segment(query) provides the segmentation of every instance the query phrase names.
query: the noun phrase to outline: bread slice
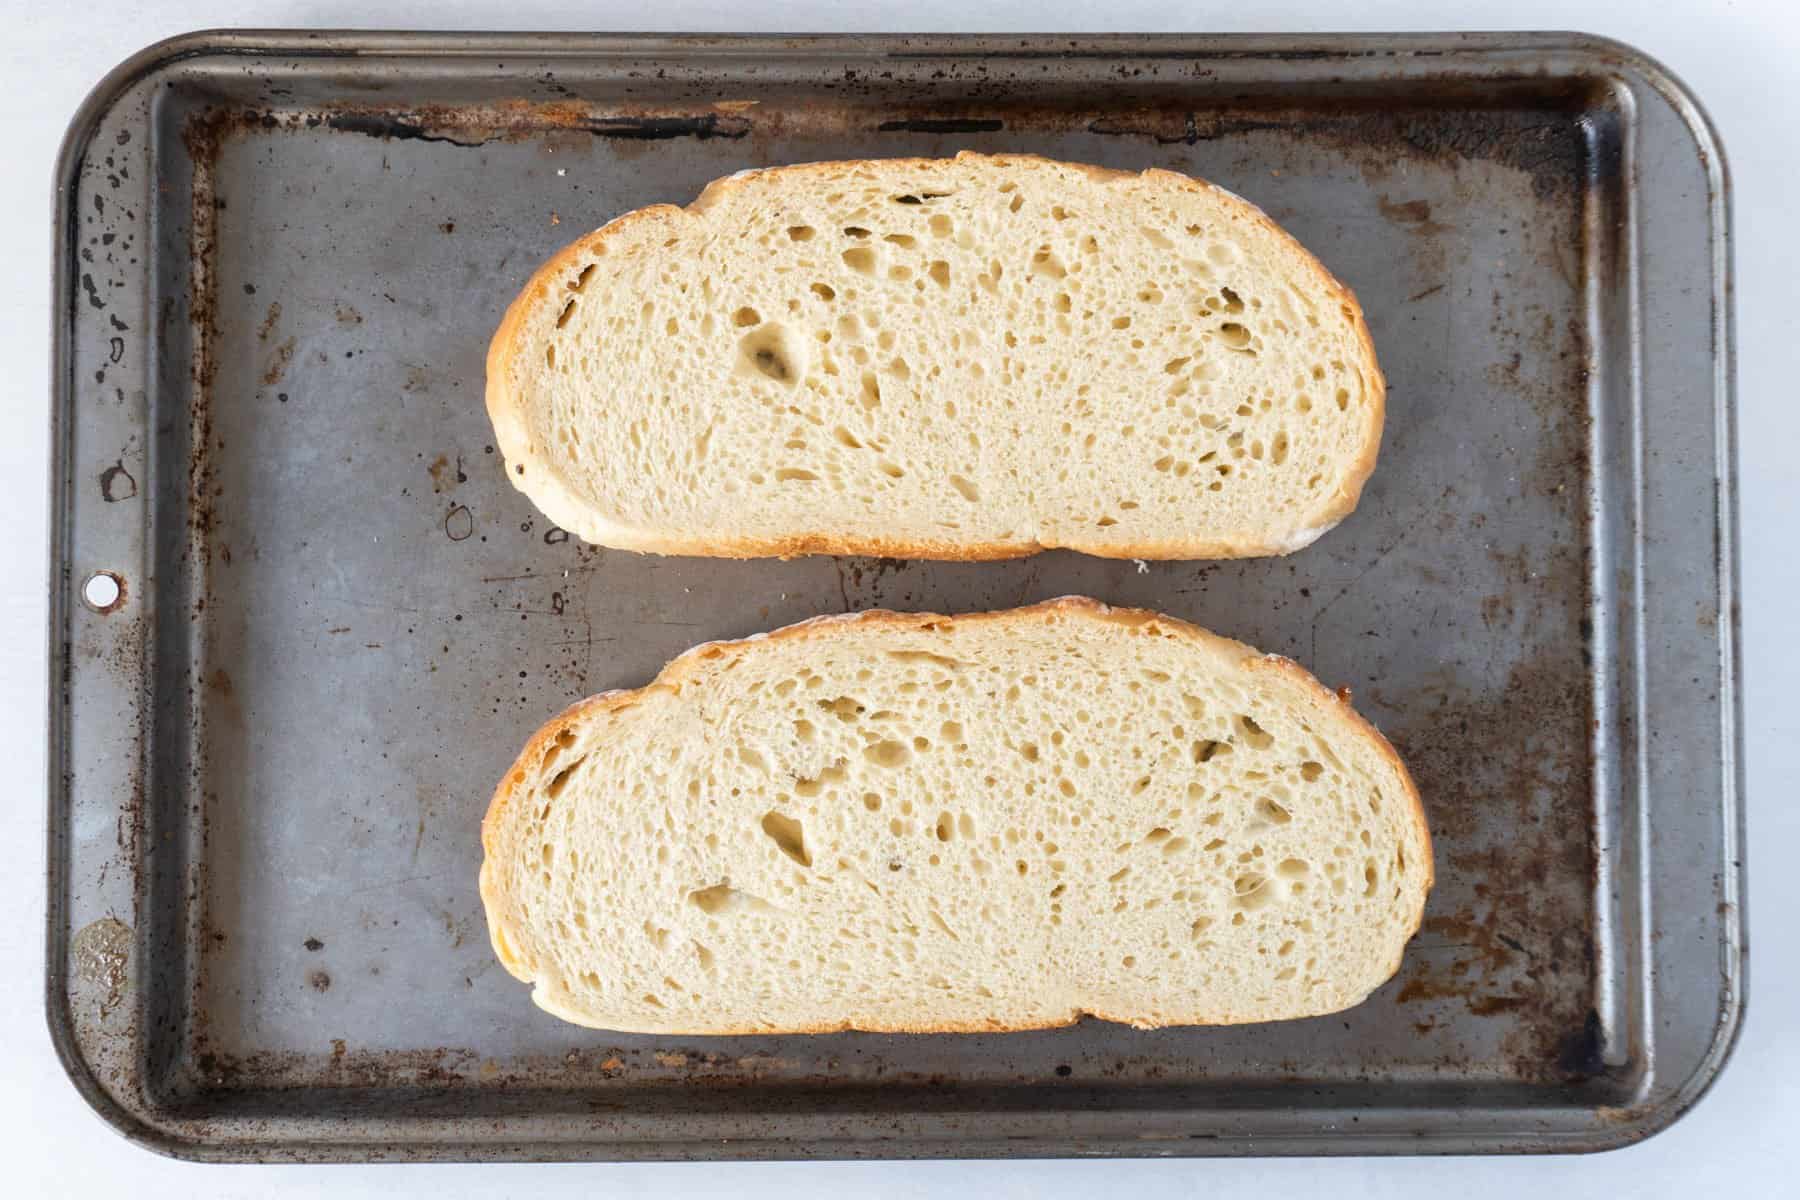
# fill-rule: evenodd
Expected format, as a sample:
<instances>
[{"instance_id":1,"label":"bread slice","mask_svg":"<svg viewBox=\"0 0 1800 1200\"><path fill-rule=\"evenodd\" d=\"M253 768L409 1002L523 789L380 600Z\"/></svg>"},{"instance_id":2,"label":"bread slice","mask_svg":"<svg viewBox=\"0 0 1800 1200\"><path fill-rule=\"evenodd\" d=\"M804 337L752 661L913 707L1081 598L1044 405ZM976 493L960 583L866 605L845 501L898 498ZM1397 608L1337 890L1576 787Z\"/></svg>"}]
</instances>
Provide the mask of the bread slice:
<instances>
[{"instance_id":1,"label":"bread slice","mask_svg":"<svg viewBox=\"0 0 1800 1200\"><path fill-rule=\"evenodd\" d=\"M533 277L509 310L489 348L487 403L509 476L552 521L591 542L645 552L740 557L834 552L953 559L1007 558L1057 546L1111 557L1188 558L1283 554L1305 546L1352 510L1377 458L1385 391L1363 315L1350 291L1258 209L1221 188L1161 169L1134 174L1029 157L962 154L952 160L905 159L813 164L748 172L711 184L688 209L662 205L627 214L561 251Z\"/></svg>"},{"instance_id":2,"label":"bread slice","mask_svg":"<svg viewBox=\"0 0 1800 1200\"><path fill-rule=\"evenodd\" d=\"M1329 1013L1356 1004L1396 972L1434 876L1429 838L1414 786L1385 739L1296 665L1164 616L1071 598L1010 611L953 617L877 612L816 620L743 641L702 645L674 660L648 688L598 695L561 713L534 736L500 785L484 822L480 885L496 955L548 1012L581 1025L644 1033L1019 1030L1063 1025L1087 1014L1144 1027L1265 1021Z\"/></svg>"}]
</instances>

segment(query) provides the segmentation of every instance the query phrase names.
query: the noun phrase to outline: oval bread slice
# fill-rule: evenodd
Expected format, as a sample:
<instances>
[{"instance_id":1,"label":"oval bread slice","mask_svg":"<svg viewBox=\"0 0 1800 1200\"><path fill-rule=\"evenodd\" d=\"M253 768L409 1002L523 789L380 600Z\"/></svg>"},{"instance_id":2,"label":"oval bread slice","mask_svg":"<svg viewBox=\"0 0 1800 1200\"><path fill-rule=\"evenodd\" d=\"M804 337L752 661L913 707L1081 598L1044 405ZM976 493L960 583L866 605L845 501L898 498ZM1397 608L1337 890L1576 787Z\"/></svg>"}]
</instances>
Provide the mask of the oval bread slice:
<instances>
[{"instance_id":1,"label":"oval bread slice","mask_svg":"<svg viewBox=\"0 0 1800 1200\"><path fill-rule=\"evenodd\" d=\"M643 552L740 557L834 552L953 559L1003 559L1057 546L1108 557L1191 558L1284 554L1306 545L1352 510L1377 457L1385 390L1365 321L1352 293L1259 210L1224 189L1161 169L1127 173L1030 157L962 154L952 160L905 159L812 164L749 172L713 183L686 209L663 205L629 213L560 252L533 277L507 313L488 352L487 402L509 478L554 522L588 541Z\"/></svg>"},{"instance_id":2,"label":"oval bread slice","mask_svg":"<svg viewBox=\"0 0 1800 1200\"><path fill-rule=\"evenodd\" d=\"M1017 1030L1064 1025L1086 1014L1143 1027L1264 1021L1329 1013L1356 1004L1396 972L1434 876L1429 838L1414 786L1386 740L1297 665L1164 616L1071 598L1022 609L957 617L879 612L815 620L741 642L705 644L674 660L648 688L599 695L570 708L537 732L500 785L484 823L480 885L496 955L548 1012L581 1025L644 1033Z\"/></svg>"}]
</instances>

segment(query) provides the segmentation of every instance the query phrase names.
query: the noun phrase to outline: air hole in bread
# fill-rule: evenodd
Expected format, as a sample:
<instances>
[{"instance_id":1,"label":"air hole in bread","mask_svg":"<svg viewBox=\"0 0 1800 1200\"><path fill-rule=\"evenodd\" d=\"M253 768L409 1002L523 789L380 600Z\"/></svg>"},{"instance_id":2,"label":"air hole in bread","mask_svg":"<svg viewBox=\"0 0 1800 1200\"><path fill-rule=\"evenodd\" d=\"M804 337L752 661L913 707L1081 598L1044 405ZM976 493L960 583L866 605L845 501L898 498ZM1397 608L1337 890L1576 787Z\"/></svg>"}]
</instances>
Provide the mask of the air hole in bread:
<instances>
[{"instance_id":1,"label":"air hole in bread","mask_svg":"<svg viewBox=\"0 0 1800 1200\"><path fill-rule=\"evenodd\" d=\"M912 758L912 751L905 743L893 739L885 739L865 747L864 757L874 765L886 768L895 768L903 766Z\"/></svg>"},{"instance_id":2,"label":"air hole in bread","mask_svg":"<svg viewBox=\"0 0 1800 1200\"><path fill-rule=\"evenodd\" d=\"M812 240L816 232L813 227L804 225L789 226L786 231L790 240L796 242L804 242Z\"/></svg>"},{"instance_id":3,"label":"air hole in bread","mask_svg":"<svg viewBox=\"0 0 1800 1200\"><path fill-rule=\"evenodd\" d=\"M1060 280L1065 278L1068 273L1060 258L1047 246L1041 246L1033 253L1030 263L1030 273L1034 276Z\"/></svg>"},{"instance_id":4,"label":"air hole in bread","mask_svg":"<svg viewBox=\"0 0 1800 1200\"><path fill-rule=\"evenodd\" d=\"M540 763L540 771L548 771L563 751L572 747L577 739L573 731L569 729L565 729L558 732L551 745L546 751Z\"/></svg>"},{"instance_id":5,"label":"air hole in bread","mask_svg":"<svg viewBox=\"0 0 1800 1200\"><path fill-rule=\"evenodd\" d=\"M753 329L740 340L739 349L740 371L791 387L797 384L802 373L786 328L777 324L767 324ZM754 316L753 310L740 310L740 314L748 311Z\"/></svg>"},{"instance_id":6,"label":"air hole in bread","mask_svg":"<svg viewBox=\"0 0 1800 1200\"><path fill-rule=\"evenodd\" d=\"M961 660L934 652L918 650L892 650L885 653L887 657L901 663L926 664L952 671L960 670L965 664ZM957 731L960 735L960 726L956 726Z\"/></svg>"},{"instance_id":7,"label":"air hole in bread","mask_svg":"<svg viewBox=\"0 0 1800 1200\"><path fill-rule=\"evenodd\" d=\"M852 697L841 695L833 699L817 701L818 706L846 723L854 723L866 712L866 706L860 701Z\"/></svg>"},{"instance_id":8,"label":"air hole in bread","mask_svg":"<svg viewBox=\"0 0 1800 1200\"><path fill-rule=\"evenodd\" d=\"M820 771L819 776L796 779L795 794L803 798L817 797L827 785L844 782L847 776L844 759L840 758Z\"/></svg>"},{"instance_id":9,"label":"air hole in bread","mask_svg":"<svg viewBox=\"0 0 1800 1200\"><path fill-rule=\"evenodd\" d=\"M1265 796L1256 798L1253 808L1256 819L1263 824L1278 826L1288 824L1292 819L1291 814L1286 807L1270 797Z\"/></svg>"},{"instance_id":10,"label":"air hole in bread","mask_svg":"<svg viewBox=\"0 0 1800 1200\"><path fill-rule=\"evenodd\" d=\"M779 911L765 900L750 893L734 889L727 882L688 892L687 898L689 903L708 916L727 916L742 913L773 913Z\"/></svg>"},{"instance_id":11,"label":"air hole in bread","mask_svg":"<svg viewBox=\"0 0 1800 1200\"><path fill-rule=\"evenodd\" d=\"M1255 911L1263 908L1278 899L1278 888L1267 876L1254 872L1238 875L1234 881L1232 902L1236 907L1248 911Z\"/></svg>"},{"instance_id":12,"label":"air hole in bread","mask_svg":"<svg viewBox=\"0 0 1800 1200\"><path fill-rule=\"evenodd\" d=\"M1247 744L1258 750L1268 750L1274 743L1274 737L1269 734L1249 715L1239 715L1237 722Z\"/></svg>"},{"instance_id":13,"label":"air hole in bread","mask_svg":"<svg viewBox=\"0 0 1800 1200\"><path fill-rule=\"evenodd\" d=\"M866 370L861 373L860 401L863 407L870 410L880 407L881 401L881 393L880 384L875 372Z\"/></svg>"},{"instance_id":14,"label":"air hole in bread","mask_svg":"<svg viewBox=\"0 0 1800 1200\"><path fill-rule=\"evenodd\" d=\"M806 846L802 823L776 810L769 810L761 819L760 828L775 844L782 854L801 866L811 868L813 859Z\"/></svg>"},{"instance_id":15,"label":"air hole in bread","mask_svg":"<svg viewBox=\"0 0 1800 1200\"><path fill-rule=\"evenodd\" d=\"M573 774L586 760L586 756L577 759L565 767L554 776L545 788L545 795L552 800L558 799L566 787Z\"/></svg>"}]
</instances>

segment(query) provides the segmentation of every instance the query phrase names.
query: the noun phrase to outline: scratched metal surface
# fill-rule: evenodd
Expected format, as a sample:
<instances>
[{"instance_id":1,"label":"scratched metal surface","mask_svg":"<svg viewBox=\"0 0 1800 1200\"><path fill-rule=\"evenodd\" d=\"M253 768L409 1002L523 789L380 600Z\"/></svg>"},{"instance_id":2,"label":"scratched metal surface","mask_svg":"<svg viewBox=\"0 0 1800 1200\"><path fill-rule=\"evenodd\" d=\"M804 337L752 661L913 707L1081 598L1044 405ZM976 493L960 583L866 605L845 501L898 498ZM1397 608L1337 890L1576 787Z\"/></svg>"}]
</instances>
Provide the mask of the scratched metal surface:
<instances>
[{"instance_id":1,"label":"scratched metal surface","mask_svg":"<svg viewBox=\"0 0 1800 1200\"><path fill-rule=\"evenodd\" d=\"M1677 83L1624 47L1570 37L818 41L246 34L177 42L123 66L76 119L63 163L60 219L49 992L52 1024L76 1082L128 1136L198 1158L518 1158L973 1154L1443 1152L1596 1149L1648 1135L1690 1104L1727 1052L1741 1002L1724 194L1716 147ZM999 608L1071 592L1160 609L1292 657L1357 700L1413 767L1436 839L1439 884L1398 977L1355 1011L1282 1025L1140 1032L1100 1023L1022 1035L650 1038L576 1030L537 1011L491 956L475 885L478 823L493 783L537 724L577 696L641 682L686 646L848 608ZM585 547L551 526L502 478L482 404L484 347L504 304L546 254L626 209L692 197L710 179L746 167L838 157L949 153L968 147L1201 174L1257 201L1361 296L1391 388L1381 462L1355 515L1312 548L1284 560L1134 565L1061 554L980 566L831 558L740 563L643 557ZM126 595L106 613L79 600L93 570L116 572Z\"/></svg>"}]
</instances>

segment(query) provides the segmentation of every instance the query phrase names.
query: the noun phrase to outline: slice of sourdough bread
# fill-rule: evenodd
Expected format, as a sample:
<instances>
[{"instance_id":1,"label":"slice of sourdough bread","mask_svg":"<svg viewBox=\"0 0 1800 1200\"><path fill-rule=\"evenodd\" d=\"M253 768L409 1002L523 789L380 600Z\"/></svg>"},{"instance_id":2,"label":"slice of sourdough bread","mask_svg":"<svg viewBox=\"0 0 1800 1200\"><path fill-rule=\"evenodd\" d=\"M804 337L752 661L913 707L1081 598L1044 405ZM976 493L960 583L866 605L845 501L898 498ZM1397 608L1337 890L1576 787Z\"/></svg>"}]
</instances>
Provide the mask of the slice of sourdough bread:
<instances>
[{"instance_id":1,"label":"slice of sourdough bread","mask_svg":"<svg viewBox=\"0 0 1800 1200\"><path fill-rule=\"evenodd\" d=\"M533 737L497 790L484 823L480 888L497 957L547 1011L578 1024L623 1031L671 1033L1018 1030L1062 1025L1087 1014L1140 1026L1261 1021L1329 1013L1356 1004L1396 972L1434 877L1429 836L1409 774L1377 731L1295 664L1154 613L1071 598L1011 611L952 617L884 612L820 619L743 641L696 646L641 690L598 695L559 714Z\"/></svg>"},{"instance_id":2,"label":"slice of sourdough bread","mask_svg":"<svg viewBox=\"0 0 1800 1200\"><path fill-rule=\"evenodd\" d=\"M712 184L688 209L662 205L627 214L555 255L513 303L489 347L486 400L509 477L557 524L592 542L646 552L742 557L827 552L958 559L1005 558L1056 546L1112 557L1185 558L1283 554L1303 547L1351 511L1377 458L1385 390L1362 312L1348 289L1257 208L1218 187L1161 169L1127 173L1030 157L963 154L952 160L905 159L813 164L744 173Z\"/></svg>"}]
</instances>

